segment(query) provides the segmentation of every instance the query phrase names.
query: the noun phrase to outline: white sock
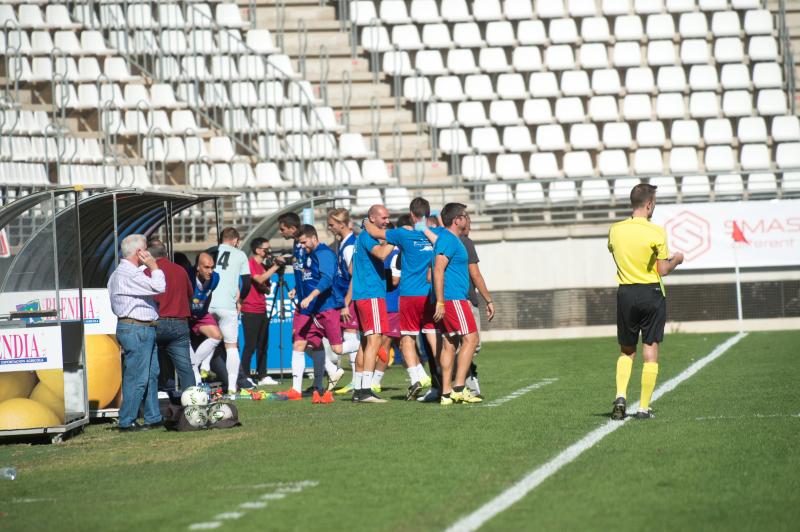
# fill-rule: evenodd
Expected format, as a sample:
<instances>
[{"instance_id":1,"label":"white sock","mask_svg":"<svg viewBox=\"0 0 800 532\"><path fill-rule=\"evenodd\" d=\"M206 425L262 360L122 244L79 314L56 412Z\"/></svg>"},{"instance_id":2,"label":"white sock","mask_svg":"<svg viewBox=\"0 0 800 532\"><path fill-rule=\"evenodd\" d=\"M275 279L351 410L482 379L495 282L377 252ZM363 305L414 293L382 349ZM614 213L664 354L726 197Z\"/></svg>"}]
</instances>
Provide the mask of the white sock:
<instances>
[{"instance_id":1,"label":"white sock","mask_svg":"<svg viewBox=\"0 0 800 532\"><path fill-rule=\"evenodd\" d=\"M410 367L406 369L410 380L412 384L416 382L419 382L419 379L416 367Z\"/></svg>"},{"instance_id":2,"label":"white sock","mask_svg":"<svg viewBox=\"0 0 800 532\"><path fill-rule=\"evenodd\" d=\"M226 348L226 367L228 375L228 389L230 393L235 393L237 388L237 384L239 369L241 362L239 355L239 351L237 347Z\"/></svg>"},{"instance_id":3,"label":"white sock","mask_svg":"<svg viewBox=\"0 0 800 532\"><path fill-rule=\"evenodd\" d=\"M352 381L355 385L356 373L356 360L357 352L349 352L351 353L347 353L348 358L349 358L351 370L352 372Z\"/></svg>"},{"instance_id":4,"label":"white sock","mask_svg":"<svg viewBox=\"0 0 800 532\"><path fill-rule=\"evenodd\" d=\"M383 371L375 370L372 377L372 385L375 386L381 386L381 382L383 375L384 377L384 373Z\"/></svg>"},{"instance_id":5,"label":"white sock","mask_svg":"<svg viewBox=\"0 0 800 532\"><path fill-rule=\"evenodd\" d=\"M373 372L363 371L362 376L361 389L371 389L373 376Z\"/></svg>"},{"instance_id":6,"label":"white sock","mask_svg":"<svg viewBox=\"0 0 800 532\"><path fill-rule=\"evenodd\" d=\"M361 389L362 387L363 376L363 372L356 372L358 371L354 372L354 380L353 378L354 389Z\"/></svg>"},{"instance_id":7,"label":"white sock","mask_svg":"<svg viewBox=\"0 0 800 532\"><path fill-rule=\"evenodd\" d=\"M209 363L211 357L219 344L221 340L211 338L207 338L199 345L196 351L190 352L192 365L197 366L203 364Z\"/></svg>"},{"instance_id":8,"label":"white sock","mask_svg":"<svg viewBox=\"0 0 800 532\"><path fill-rule=\"evenodd\" d=\"M201 383L202 379L199 369L199 364L195 363L196 355L195 351L190 347L190 357L191 367L195 377L195 381L198 385Z\"/></svg>"},{"instance_id":9,"label":"white sock","mask_svg":"<svg viewBox=\"0 0 800 532\"><path fill-rule=\"evenodd\" d=\"M327 352L326 351L325 367L325 371L330 377L339 369L337 365L334 360L327 356Z\"/></svg>"},{"instance_id":10,"label":"white sock","mask_svg":"<svg viewBox=\"0 0 800 532\"><path fill-rule=\"evenodd\" d=\"M292 354L291 364L292 374L292 388L298 391L302 392L302 383L303 373L305 369L305 351L293 351Z\"/></svg>"},{"instance_id":11,"label":"white sock","mask_svg":"<svg viewBox=\"0 0 800 532\"><path fill-rule=\"evenodd\" d=\"M417 380L420 381L424 380L428 378L428 376L423 367L422 364L418 364L416 367Z\"/></svg>"},{"instance_id":12,"label":"white sock","mask_svg":"<svg viewBox=\"0 0 800 532\"><path fill-rule=\"evenodd\" d=\"M360 344L359 336L358 333L350 332L343 332L343 347L342 349L344 353L355 353L358 351Z\"/></svg>"}]
</instances>

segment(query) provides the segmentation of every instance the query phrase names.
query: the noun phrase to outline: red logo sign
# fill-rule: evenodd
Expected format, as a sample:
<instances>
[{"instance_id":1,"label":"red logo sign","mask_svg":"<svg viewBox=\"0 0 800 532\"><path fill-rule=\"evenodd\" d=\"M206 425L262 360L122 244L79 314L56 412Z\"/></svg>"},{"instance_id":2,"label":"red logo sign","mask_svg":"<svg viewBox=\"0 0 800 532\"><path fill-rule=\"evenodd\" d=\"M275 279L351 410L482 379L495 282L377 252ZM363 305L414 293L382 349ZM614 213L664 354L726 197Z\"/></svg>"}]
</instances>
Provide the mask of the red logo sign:
<instances>
[{"instance_id":1,"label":"red logo sign","mask_svg":"<svg viewBox=\"0 0 800 532\"><path fill-rule=\"evenodd\" d=\"M709 221L689 211L682 211L664 224L668 235L670 247L683 253L688 262L702 255L710 249L711 245L711 234Z\"/></svg>"}]
</instances>

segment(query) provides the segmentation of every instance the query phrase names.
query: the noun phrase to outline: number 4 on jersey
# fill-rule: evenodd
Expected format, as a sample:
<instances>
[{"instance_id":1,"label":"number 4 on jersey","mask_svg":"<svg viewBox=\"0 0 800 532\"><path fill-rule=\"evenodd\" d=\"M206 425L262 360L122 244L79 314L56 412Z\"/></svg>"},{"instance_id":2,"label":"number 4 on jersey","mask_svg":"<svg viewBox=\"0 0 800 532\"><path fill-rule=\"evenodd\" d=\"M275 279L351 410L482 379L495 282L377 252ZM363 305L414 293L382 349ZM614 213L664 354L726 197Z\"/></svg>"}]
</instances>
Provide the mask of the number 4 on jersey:
<instances>
[{"instance_id":1,"label":"number 4 on jersey","mask_svg":"<svg viewBox=\"0 0 800 532\"><path fill-rule=\"evenodd\" d=\"M219 266L224 270L226 270L227 269L230 257L230 253L229 251L225 251L220 255L218 259L217 264Z\"/></svg>"}]
</instances>

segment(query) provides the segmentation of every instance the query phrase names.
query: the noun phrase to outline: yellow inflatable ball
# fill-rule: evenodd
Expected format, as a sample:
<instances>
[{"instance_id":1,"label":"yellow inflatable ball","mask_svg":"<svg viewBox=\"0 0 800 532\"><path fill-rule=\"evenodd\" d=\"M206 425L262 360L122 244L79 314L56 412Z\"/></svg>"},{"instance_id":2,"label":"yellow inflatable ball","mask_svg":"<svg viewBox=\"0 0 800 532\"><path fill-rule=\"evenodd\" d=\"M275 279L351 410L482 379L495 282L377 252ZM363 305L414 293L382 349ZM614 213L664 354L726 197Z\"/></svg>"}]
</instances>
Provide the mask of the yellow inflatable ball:
<instances>
[{"instance_id":1,"label":"yellow inflatable ball","mask_svg":"<svg viewBox=\"0 0 800 532\"><path fill-rule=\"evenodd\" d=\"M0 402L15 398L23 398L28 397L36 383L35 373L31 371L20 371L16 372L6 372L0 373Z\"/></svg>"},{"instance_id":2,"label":"yellow inflatable ball","mask_svg":"<svg viewBox=\"0 0 800 532\"><path fill-rule=\"evenodd\" d=\"M0 403L0 430L11 430L33 428L56 426L62 423L48 407L33 400L25 398L13 398Z\"/></svg>"},{"instance_id":3,"label":"yellow inflatable ball","mask_svg":"<svg viewBox=\"0 0 800 532\"><path fill-rule=\"evenodd\" d=\"M36 374L39 380L40 384L47 388L55 395L63 398L64 394L64 386L63 369L51 369L49 370L37 370Z\"/></svg>"},{"instance_id":4,"label":"yellow inflatable ball","mask_svg":"<svg viewBox=\"0 0 800 532\"><path fill-rule=\"evenodd\" d=\"M87 335L85 339L86 353L86 367L88 394L91 409L102 409L108 407L115 397L120 388L122 376L120 349L115 340L110 335Z\"/></svg>"},{"instance_id":5,"label":"yellow inflatable ball","mask_svg":"<svg viewBox=\"0 0 800 532\"><path fill-rule=\"evenodd\" d=\"M55 414L60 421L63 421L65 413L64 398L63 394L61 395L57 395L49 388L42 383L38 383L35 387L30 395L30 399L46 406Z\"/></svg>"}]
</instances>

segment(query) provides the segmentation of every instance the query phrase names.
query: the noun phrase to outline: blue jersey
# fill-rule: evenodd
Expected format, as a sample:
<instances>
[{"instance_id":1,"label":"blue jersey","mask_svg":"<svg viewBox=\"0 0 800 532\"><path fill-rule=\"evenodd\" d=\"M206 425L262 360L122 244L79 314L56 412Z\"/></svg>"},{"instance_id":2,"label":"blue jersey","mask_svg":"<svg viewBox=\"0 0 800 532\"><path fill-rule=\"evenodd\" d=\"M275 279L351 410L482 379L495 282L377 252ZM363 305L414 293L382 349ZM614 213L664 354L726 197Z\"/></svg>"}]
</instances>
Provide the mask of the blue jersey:
<instances>
[{"instance_id":1,"label":"blue jersey","mask_svg":"<svg viewBox=\"0 0 800 532\"><path fill-rule=\"evenodd\" d=\"M469 277L468 266L468 257L466 249L460 239L447 229L439 233L434 249L435 256L443 255L449 259L447 266L444 273L444 297L446 301L461 300L468 300Z\"/></svg>"},{"instance_id":2,"label":"blue jersey","mask_svg":"<svg viewBox=\"0 0 800 532\"><path fill-rule=\"evenodd\" d=\"M303 280L304 272L307 262L307 251L303 245L296 241L295 240L293 251L294 262L292 266L295 280L296 298L298 302L305 298L307 294L303 292Z\"/></svg>"},{"instance_id":3,"label":"blue jersey","mask_svg":"<svg viewBox=\"0 0 800 532\"><path fill-rule=\"evenodd\" d=\"M370 236L367 231L363 231L357 236L353 257L353 280L352 301L375 298L385 298L386 294L385 273L383 261L373 256L369 251L375 246L381 245L378 241Z\"/></svg>"},{"instance_id":4,"label":"blue jersey","mask_svg":"<svg viewBox=\"0 0 800 532\"><path fill-rule=\"evenodd\" d=\"M349 286L351 278L349 267L352 260L356 239L355 234L351 232L347 237L343 239L339 246L337 256L337 269L333 284L333 289L336 300L336 308L340 308L344 307L344 303Z\"/></svg>"},{"instance_id":5,"label":"blue jersey","mask_svg":"<svg viewBox=\"0 0 800 532\"><path fill-rule=\"evenodd\" d=\"M314 251L307 256L306 266L303 270L303 293L308 297L316 288L320 293L306 310L301 308L300 312L307 315L316 314L335 307L336 299L333 294L332 286L336 270L336 255L326 244L320 243Z\"/></svg>"},{"instance_id":6,"label":"blue jersey","mask_svg":"<svg viewBox=\"0 0 800 532\"><path fill-rule=\"evenodd\" d=\"M386 241L399 247L402 252L401 259L401 265L402 275L399 288L399 296L429 296L431 285L428 279L428 270L433 257L434 247L424 234L424 233L403 228L386 230Z\"/></svg>"},{"instance_id":7,"label":"blue jersey","mask_svg":"<svg viewBox=\"0 0 800 532\"><path fill-rule=\"evenodd\" d=\"M197 319L201 318L207 314L212 292L217 286L220 278L218 272L212 272L211 276L208 282L204 284L197 276L195 271L189 276L192 281L194 292L190 304L190 309L192 317Z\"/></svg>"},{"instance_id":8,"label":"blue jersey","mask_svg":"<svg viewBox=\"0 0 800 532\"><path fill-rule=\"evenodd\" d=\"M400 272L398 261L402 263L402 256L397 248L389 254L384 262L384 266L386 273L387 282L386 305L387 313L395 313L399 312L399 305L400 287L402 284L402 275L400 275L401 281L400 285L395 288L391 288L392 282L392 277L397 277Z\"/></svg>"}]
</instances>

